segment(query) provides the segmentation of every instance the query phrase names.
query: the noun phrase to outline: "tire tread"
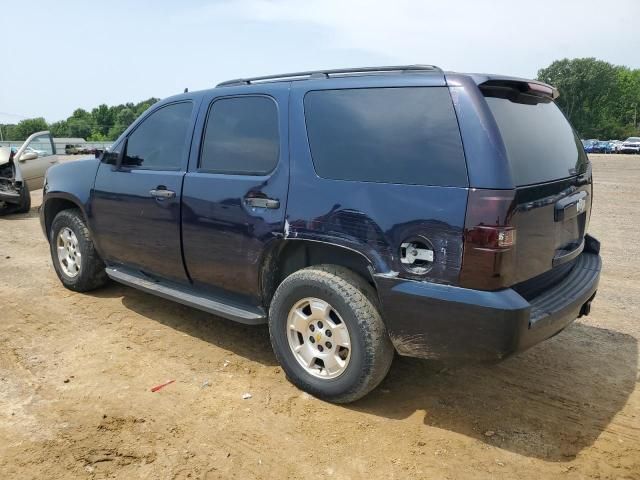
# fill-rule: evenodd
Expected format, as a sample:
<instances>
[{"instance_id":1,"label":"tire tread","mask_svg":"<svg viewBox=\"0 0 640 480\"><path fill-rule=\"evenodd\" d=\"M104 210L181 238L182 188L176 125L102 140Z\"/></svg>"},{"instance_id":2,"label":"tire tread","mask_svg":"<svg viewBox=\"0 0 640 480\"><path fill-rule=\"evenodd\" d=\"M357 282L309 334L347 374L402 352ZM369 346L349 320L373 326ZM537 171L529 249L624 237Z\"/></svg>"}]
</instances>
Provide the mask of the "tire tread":
<instances>
[{"instance_id":1,"label":"tire tread","mask_svg":"<svg viewBox=\"0 0 640 480\"><path fill-rule=\"evenodd\" d=\"M328 396L318 389L310 392L316 396L337 403L349 403L361 398L375 388L384 378L388 372L394 355L394 349L389 338L383 321L376 305L374 289L361 277L347 268L335 265L318 265L305 268L293 273L282 282L276 291L271 304L270 314L275 314L273 307L278 308L281 302L281 298L292 284L318 282L341 295L344 300L351 308L354 315L358 322L359 332L365 336L364 341L365 349L364 356L365 360L362 372L357 383L347 390L338 395ZM270 328L271 341L278 360L282 365L286 360L276 346L274 335L274 329ZM303 383L293 378L294 383L298 384Z\"/></svg>"}]
</instances>

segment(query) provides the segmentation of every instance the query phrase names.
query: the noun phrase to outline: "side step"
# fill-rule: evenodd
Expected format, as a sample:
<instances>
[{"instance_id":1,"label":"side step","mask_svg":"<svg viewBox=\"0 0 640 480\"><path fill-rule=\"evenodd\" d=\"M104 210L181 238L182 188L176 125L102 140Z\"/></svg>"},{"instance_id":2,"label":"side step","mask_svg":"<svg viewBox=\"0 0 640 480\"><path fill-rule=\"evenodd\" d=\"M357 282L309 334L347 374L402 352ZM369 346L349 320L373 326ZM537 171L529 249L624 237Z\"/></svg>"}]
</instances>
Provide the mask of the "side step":
<instances>
[{"instance_id":1,"label":"side step","mask_svg":"<svg viewBox=\"0 0 640 480\"><path fill-rule=\"evenodd\" d=\"M254 325L266 323L267 319L265 313L261 308L227 303L222 299L206 296L187 287L167 282L151 280L142 273L118 267L106 267L106 274L115 281L158 296L222 317L241 323Z\"/></svg>"}]
</instances>

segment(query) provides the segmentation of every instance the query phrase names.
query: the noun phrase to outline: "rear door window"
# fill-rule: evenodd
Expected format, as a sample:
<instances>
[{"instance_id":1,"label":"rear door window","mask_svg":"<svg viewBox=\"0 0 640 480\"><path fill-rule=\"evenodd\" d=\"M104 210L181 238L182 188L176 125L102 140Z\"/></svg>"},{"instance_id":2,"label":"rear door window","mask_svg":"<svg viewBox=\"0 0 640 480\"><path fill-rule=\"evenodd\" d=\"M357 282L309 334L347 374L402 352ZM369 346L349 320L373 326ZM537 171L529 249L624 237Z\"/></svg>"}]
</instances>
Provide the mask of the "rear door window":
<instances>
[{"instance_id":1,"label":"rear door window","mask_svg":"<svg viewBox=\"0 0 640 480\"><path fill-rule=\"evenodd\" d=\"M468 186L466 166L459 130L449 91L446 87L403 87L399 88L372 88L312 91L307 93L304 100L306 124L314 167L319 176L332 179L387 183L452 186Z\"/></svg>"},{"instance_id":2,"label":"rear door window","mask_svg":"<svg viewBox=\"0 0 640 480\"><path fill-rule=\"evenodd\" d=\"M201 171L230 174L263 175L272 171L277 164L279 155L278 113L276 103L271 98L262 96L240 96L215 100L210 109L205 129L199 168Z\"/></svg>"},{"instance_id":3,"label":"rear door window","mask_svg":"<svg viewBox=\"0 0 640 480\"><path fill-rule=\"evenodd\" d=\"M507 153L516 185L521 186L547 182L585 173L588 161L582 143L561 111L551 99L522 93L510 88L495 88L483 90L486 100L499 128Z\"/></svg>"}]
</instances>

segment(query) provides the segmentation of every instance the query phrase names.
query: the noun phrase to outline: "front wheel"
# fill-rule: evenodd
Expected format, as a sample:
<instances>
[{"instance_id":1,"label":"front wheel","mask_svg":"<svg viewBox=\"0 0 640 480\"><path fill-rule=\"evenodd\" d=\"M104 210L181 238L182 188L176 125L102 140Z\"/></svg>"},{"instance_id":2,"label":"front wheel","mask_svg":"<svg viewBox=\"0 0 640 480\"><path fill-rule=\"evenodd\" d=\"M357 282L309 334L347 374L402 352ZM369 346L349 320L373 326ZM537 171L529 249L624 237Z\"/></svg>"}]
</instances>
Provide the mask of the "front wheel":
<instances>
[{"instance_id":1,"label":"front wheel","mask_svg":"<svg viewBox=\"0 0 640 480\"><path fill-rule=\"evenodd\" d=\"M99 287L105 284L108 280L105 270L105 266L96 251L81 213L78 209L70 209L59 212L53 220L50 232L50 247L53 264L58 277L66 288L80 292L85 292Z\"/></svg>"},{"instance_id":2,"label":"front wheel","mask_svg":"<svg viewBox=\"0 0 640 480\"><path fill-rule=\"evenodd\" d=\"M317 397L336 403L347 403L359 399L375 388L386 376L393 358L394 350L379 312L375 305L375 295L370 285L350 270L337 266L324 265L311 267L295 272L282 282L275 293L269 312L269 326L271 341L276 356L288 377L295 385Z\"/></svg>"},{"instance_id":3,"label":"front wheel","mask_svg":"<svg viewBox=\"0 0 640 480\"><path fill-rule=\"evenodd\" d=\"M26 181L23 181L20 193L20 202L15 211L18 213L26 213L30 211L31 205L31 199L30 192L27 185Z\"/></svg>"}]
</instances>

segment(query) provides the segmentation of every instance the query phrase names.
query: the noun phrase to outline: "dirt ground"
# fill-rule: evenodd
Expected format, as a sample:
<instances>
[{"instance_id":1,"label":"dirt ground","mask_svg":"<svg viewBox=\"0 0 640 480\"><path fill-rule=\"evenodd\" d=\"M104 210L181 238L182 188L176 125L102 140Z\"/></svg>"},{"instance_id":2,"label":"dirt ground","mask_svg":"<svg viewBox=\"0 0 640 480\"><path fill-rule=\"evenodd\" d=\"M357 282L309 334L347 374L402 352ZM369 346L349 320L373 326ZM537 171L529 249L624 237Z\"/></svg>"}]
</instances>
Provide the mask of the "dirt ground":
<instances>
[{"instance_id":1,"label":"dirt ground","mask_svg":"<svg viewBox=\"0 0 640 480\"><path fill-rule=\"evenodd\" d=\"M36 216L42 193L36 191L30 214L0 217L0 479L124 478L182 479L315 478L355 479L562 478L640 478L640 393L638 371L640 323L640 156L594 156L595 206L590 231L601 240L605 267L592 312L556 337L498 365L445 368L415 359L397 358L386 381L368 397L352 405L336 406L315 399L291 386L276 363L265 327L246 327L115 284L90 294L77 294L63 289L51 267L48 248ZM176 381L158 392L149 389L168 380Z\"/></svg>"}]
</instances>

